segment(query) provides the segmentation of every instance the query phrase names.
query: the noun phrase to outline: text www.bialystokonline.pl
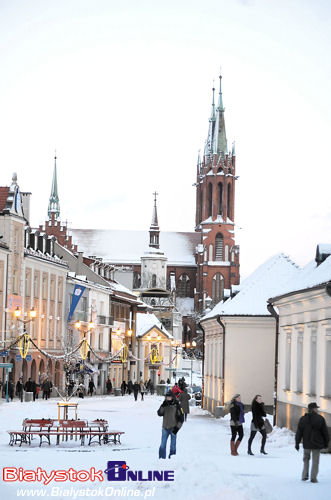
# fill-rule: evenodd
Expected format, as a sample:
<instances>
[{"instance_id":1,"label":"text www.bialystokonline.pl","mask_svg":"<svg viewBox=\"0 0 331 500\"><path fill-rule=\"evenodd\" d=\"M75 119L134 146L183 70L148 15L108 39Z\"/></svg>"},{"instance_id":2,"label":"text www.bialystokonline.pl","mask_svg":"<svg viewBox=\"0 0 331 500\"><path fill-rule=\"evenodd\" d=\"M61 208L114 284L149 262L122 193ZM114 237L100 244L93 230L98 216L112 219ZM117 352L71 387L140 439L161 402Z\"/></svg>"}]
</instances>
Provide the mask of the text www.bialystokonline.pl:
<instances>
[{"instance_id":1,"label":"text www.bialystokonline.pl","mask_svg":"<svg viewBox=\"0 0 331 500\"><path fill-rule=\"evenodd\" d=\"M101 487L93 489L89 488L73 488L75 487L67 488L54 486L49 490L45 488L17 488L17 496L20 497L64 497L63 496L75 499L81 497L136 497L145 498L154 497L156 488L155 487L142 490L124 487L120 488L109 487L103 488Z\"/></svg>"}]
</instances>

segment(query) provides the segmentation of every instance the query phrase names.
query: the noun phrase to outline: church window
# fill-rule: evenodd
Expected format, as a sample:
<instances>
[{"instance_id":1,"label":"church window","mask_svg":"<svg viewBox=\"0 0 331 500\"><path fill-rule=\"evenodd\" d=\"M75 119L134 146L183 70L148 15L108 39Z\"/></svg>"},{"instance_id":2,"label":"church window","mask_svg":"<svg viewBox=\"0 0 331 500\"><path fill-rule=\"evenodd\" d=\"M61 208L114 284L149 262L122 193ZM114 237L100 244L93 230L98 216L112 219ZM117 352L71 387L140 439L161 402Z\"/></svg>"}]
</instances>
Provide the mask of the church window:
<instances>
[{"instance_id":1,"label":"church window","mask_svg":"<svg viewBox=\"0 0 331 500\"><path fill-rule=\"evenodd\" d=\"M213 304L215 304L221 300L223 299L224 287L224 279L221 273L216 273L213 278L212 285L212 294Z\"/></svg>"},{"instance_id":2,"label":"church window","mask_svg":"<svg viewBox=\"0 0 331 500\"><path fill-rule=\"evenodd\" d=\"M218 183L218 214L220 215L222 214L222 210L223 194L223 185L220 181L220 183Z\"/></svg>"},{"instance_id":3,"label":"church window","mask_svg":"<svg viewBox=\"0 0 331 500\"><path fill-rule=\"evenodd\" d=\"M152 285L153 289L155 286L156 288L157 280L156 274L153 274L152 277Z\"/></svg>"},{"instance_id":4,"label":"church window","mask_svg":"<svg viewBox=\"0 0 331 500\"><path fill-rule=\"evenodd\" d=\"M213 257L213 246L211 243L209 246L209 261L213 261L214 260Z\"/></svg>"},{"instance_id":5,"label":"church window","mask_svg":"<svg viewBox=\"0 0 331 500\"><path fill-rule=\"evenodd\" d=\"M208 216L211 217L212 215L212 205L213 187L211 183L208 186Z\"/></svg>"},{"instance_id":6,"label":"church window","mask_svg":"<svg viewBox=\"0 0 331 500\"><path fill-rule=\"evenodd\" d=\"M204 262L208 261L207 260L207 249L205 246L204 251Z\"/></svg>"},{"instance_id":7,"label":"church window","mask_svg":"<svg viewBox=\"0 0 331 500\"><path fill-rule=\"evenodd\" d=\"M227 217L230 218L231 216L231 184L229 183L227 187Z\"/></svg>"},{"instance_id":8,"label":"church window","mask_svg":"<svg viewBox=\"0 0 331 500\"><path fill-rule=\"evenodd\" d=\"M227 263L229 260L229 249L228 245L225 245L225 255L224 259Z\"/></svg>"},{"instance_id":9,"label":"church window","mask_svg":"<svg viewBox=\"0 0 331 500\"><path fill-rule=\"evenodd\" d=\"M189 297L190 295L190 279L188 275L184 273L179 277L177 287L177 296L180 297Z\"/></svg>"},{"instance_id":10,"label":"church window","mask_svg":"<svg viewBox=\"0 0 331 500\"><path fill-rule=\"evenodd\" d=\"M223 259L223 235L220 233L219 232L216 236L215 243L215 260L218 261L222 261Z\"/></svg>"}]
</instances>

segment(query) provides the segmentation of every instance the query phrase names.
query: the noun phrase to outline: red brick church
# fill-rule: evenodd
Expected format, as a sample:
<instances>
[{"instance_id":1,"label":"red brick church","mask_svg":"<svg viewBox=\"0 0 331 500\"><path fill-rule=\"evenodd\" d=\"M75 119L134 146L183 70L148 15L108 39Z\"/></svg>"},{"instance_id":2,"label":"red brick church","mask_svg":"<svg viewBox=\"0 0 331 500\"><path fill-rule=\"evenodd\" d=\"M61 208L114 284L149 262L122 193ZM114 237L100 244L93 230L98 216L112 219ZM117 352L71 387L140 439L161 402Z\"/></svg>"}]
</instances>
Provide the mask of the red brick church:
<instances>
[{"instance_id":1,"label":"red brick church","mask_svg":"<svg viewBox=\"0 0 331 500\"><path fill-rule=\"evenodd\" d=\"M198 157L196 177L196 225L194 232L160 232L157 214L157 201L155 192L152 222L148 235L147 231L108 230L88 229L69 229L59 221L60 214L57 192L56 165L54 171L52 190L49 207L49 217L43 229L47 233L56 235L61 245L66 246L75 253L79 250L84 253L84 261L97 272L104 273L105 266L114 270L115 277L119 282L137 292L142 292L143 298L154 295L159 302L162 307L162 302L171 298L177 310L181 313L183 322L182 337L183 341L191 341L195 335L196 323L206 309L231 295L232 285L239 285L239 248L235 243L234 218L236 169L236 159L234 143L229 153L227 144L222 93L222 78L220 75L218 102L216 107L215 100L215 89L213 89L211 114L209 120L209 127L203 155Z\"/></svg>"}]
</instances>

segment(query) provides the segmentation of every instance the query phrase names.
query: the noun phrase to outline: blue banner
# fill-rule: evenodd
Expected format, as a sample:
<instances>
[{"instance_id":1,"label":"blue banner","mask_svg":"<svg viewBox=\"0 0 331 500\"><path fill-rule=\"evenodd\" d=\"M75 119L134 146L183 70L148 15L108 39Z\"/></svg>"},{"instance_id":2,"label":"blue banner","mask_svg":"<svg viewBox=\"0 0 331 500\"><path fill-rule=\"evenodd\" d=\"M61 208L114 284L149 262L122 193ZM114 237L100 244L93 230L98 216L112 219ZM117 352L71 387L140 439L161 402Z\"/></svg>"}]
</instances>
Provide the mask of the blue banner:
<instances>
[{"instance_id":1,"label":"blue banner","mask_svg":"<svg viewBox=\"0 0 331 500\"><path fill-rule=\"evenodd\" d=\"M86 287L85 286L75 285L75 287L73 293L71 305L68 317L68 321L71 321L73 314L82 295Z\"/></svg>"}]
</instances>

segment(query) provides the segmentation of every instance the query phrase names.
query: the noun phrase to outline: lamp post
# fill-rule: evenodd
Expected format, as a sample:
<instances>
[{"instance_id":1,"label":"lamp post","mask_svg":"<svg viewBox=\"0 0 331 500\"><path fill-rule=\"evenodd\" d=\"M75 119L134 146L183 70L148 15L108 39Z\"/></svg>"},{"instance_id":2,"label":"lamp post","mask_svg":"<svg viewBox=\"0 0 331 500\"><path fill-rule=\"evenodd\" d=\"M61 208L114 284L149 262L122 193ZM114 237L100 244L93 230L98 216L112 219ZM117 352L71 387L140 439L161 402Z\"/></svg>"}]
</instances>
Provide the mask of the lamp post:
<instances>
[{"instance_id":1,"label":"lamp post","mask_svg":"<svg viewBox=\"0 0 331 500\"><path fill-rule=\"evenodd\" d=\"M87 325L87 329L82 329L81 331L82 324L80 320L76 321L74 324L75 328L81 333L83 334L83 340L85 340L84 344L83 345L83 352L82 356L84 361L87 355L87 348L86 341L87 343L86 335L90 332L95 328L95 325L91 318ZM65 375L66 379L65 386L65 400L67 401L69 396L68 394L68 390L70 378L70 371L69 358L66 356L64 364Z\"/></svg>"},{"instance_id":2,"label":"lamp post","mask_svg":"<svg viewBox=\"0 0 331 500\"><path fill-rule=\"evenodd\" d=\"M184 343L180 343L182 342L178 340L176 342L174 339L171 343L172 347L175 347L176 356L175 356L177 359L177 352L178 348L186 348L186 350L190 349L194 349L196 346L196 342L194 341L191 342L193 343L188 342ZM192 357L191 364L191 386L192 384L192 369L193 359ZM175 384L177 381L177 369L175 372ZM171 363L172 365L172 360Z\"/></svg>"},{"instance_id":3,"label":"lamp post","mask_svg":"<svg viewBox=\"0 0 331 500\"><path fill-rule=\"evenodd\" d=\"M37 316L37 311L32 307L28 314L29 317L27 319L21 318L22 314L22 310L18 307L17 306L13 313L14 316L17 321L18 322L23 324L23 333L24 337L27 334L26 325L34 320ZM23 386L21 392L20 398L22 403L23 399L23 393L24 381L22 378L23 384ZM7 390L6 388L7 396L5 397L8 397L8 376L7 379ZM21 357L24 359L27 353L22 353L25 354Z\"/></svg>"}]
</instances>

